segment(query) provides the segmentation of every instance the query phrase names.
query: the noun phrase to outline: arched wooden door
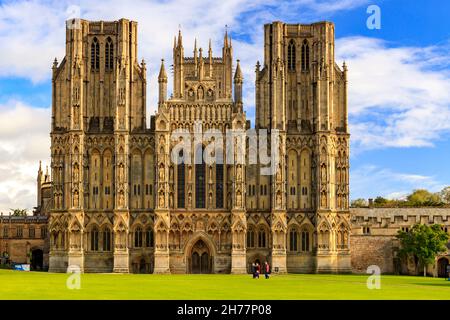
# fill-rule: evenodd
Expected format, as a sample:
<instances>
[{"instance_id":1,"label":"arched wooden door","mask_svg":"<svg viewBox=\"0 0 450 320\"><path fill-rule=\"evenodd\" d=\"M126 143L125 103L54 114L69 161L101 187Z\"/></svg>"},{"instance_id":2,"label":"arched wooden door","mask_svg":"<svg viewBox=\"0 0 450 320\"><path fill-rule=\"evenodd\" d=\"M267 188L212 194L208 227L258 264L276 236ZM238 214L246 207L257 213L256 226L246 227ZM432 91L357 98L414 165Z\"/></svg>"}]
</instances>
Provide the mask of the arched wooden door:
<instances>
[{"instance_id":1,"label":"arched wooden door","mask_svg":"<svg viewBox=\"0 0 450 320\"><path fill-rule=\"evenodd\" d=\"M438 260L438 277L440 277L444 278L448 277L447 268L447 267L449 264L448 259L443 257Z\"/></svg>"},{"instance_id":2,"label":"arched wooden door","mask_svg":"<svg viewBox=\"0 0 450 320\"><path fill-rule=\"evenodd\" d=\"M200 274L211 273L211 258L209 249L207 245L200 238L195 244L192 249L191 257L190 261L191 265L190 269L193 274Z\"/></svg>"}]
</instances>

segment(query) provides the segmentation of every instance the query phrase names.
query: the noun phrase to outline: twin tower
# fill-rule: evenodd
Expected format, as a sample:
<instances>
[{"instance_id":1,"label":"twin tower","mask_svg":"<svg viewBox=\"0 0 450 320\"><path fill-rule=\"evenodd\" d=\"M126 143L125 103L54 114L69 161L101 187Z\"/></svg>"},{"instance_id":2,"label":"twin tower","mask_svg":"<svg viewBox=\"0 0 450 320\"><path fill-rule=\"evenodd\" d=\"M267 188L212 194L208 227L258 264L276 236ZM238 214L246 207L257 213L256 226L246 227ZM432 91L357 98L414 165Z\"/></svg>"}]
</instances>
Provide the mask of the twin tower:
<instances>
[{"instance_id":1,"label":"twin tower","mask_svg":"<svg viewBox=\"0 0 450 320\"><path fill-rule=\"evenodd\" d=\"M264 25L264 62L256 64L256 111L255 128L251 128L243 108L243 75L238 61L234 62L231 38L225 33L221 57L214 56L210 45L207 52L194 46L192 58L185 56L181 32L175 37L173 47L173 93L167 98L168 77L163 60L158 77L159 95L157 113L146 122L147 71L145 61L137 62L137 23L123 19L113 22L77 20L68 21L66 28L66 54L62 62L53 62L51 147L52 201L49 223L50 245L49 270L61 273L74 266L85 272L182 273L244 273L249 271L252 263L269 261L273 272L350 272L350 235L348 174L349 162L349 138L347 116L347 66L339 67L334 60L334 25L328 21L307 25L276 22ZM251 144L254 133L265 132L277 141L276 145ZM277 165L249 161L264 154L276 154ZM272 169L270 175L261 173L268 165Z\"/></svg>"}]
</instances>

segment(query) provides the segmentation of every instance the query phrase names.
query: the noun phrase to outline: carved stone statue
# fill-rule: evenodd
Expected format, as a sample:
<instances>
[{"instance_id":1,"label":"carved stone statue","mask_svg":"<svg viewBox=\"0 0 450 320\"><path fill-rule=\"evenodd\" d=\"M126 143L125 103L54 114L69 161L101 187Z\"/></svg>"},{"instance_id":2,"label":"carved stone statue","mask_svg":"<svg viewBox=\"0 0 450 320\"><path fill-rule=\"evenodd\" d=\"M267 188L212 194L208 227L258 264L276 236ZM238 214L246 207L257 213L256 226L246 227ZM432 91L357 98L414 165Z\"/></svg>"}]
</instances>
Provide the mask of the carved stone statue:
<instances>
[{"instance_id":1,"label":"carved stone statue","mask_svg":"<svg viewBox=\"0 0 450 320\"><path fill-rule=\"evenodd\" d=\"M75 164L73 170L73 182L78 182L79 180L79 171L78 164Z\"/></svg>"},{"instance_id":2,"label":"carved stone statue","mask_svg":"<svg viewBox=\"0 0 450 320\"><path fill-rule=\"evenodd\" d=\"M281 193L279 192L277 192L276 199L276 204L279 209L282 205L282 200Z\"/></svg>"},{"instance_id":3,"label":"carved stone statue","mask_svg":"<svg viewBox=\"0 0 450 320\"><path fill-rule=\"evenodd\" d=\"M74 202L74 207L79 207L79 195L78 191L75 191L74 193L74 197L73 204Z\"/></svg>"},{"instance_id":4,"label":"carved stone statue","mask_svg":"<svg viewBox=\"0 0 450 320\"><path fill-rule=\"evenodd\" d=\"M160 181L164 181L164 166L162 163L159 168L159 179Z\"/></svg>"},{"instance_id":5,"label":"carved stone statue","mask_svg":"<svg viewBox=\"0 0 450 320\"><path fill-rule=\"evenodd\" d=\"M120 183L124 182L124 167L123 163L120 163L119 168L119 182L122 182Z\"/></svg>"},{"instance_id":6,"label":"carved stone statue","mask_svg":"<svg viewBox=\"0 0 450 320\"><path fill-rule=\"evenodd\" d=\"M326 167L327 166L323 165L321 167L321 178L322 182L326 182L327 177L326 172Z\"/></svg>"},{"instance_id":7,"label":"carved stone statue","mask_svg":"<svg viewBox=\"0 0 450 320\"><path fill-rule=\"evenodd\" d=\"M237 207L241 207L242 205L242 195L240 191L238 191L236 195L236 205Z\"/></svg>"},{"instance_id":8,"label":"carved stone statue","mask_svg":"<svg viewBox=\"0 0 450 320\"><path fill-rule=\"evenodd\" d=\"M276 173L276 178L277 182L281 182L281 177L282 179L281 174L281 164L279 164L278 167L278 169Z\"/></svg>"},{"instance_id":9,"label":"carved stone statue","mask_svg":"<svg viewBox=\"0 0 450 320\"><path fill-rule=\"evenodd\" d=\"M165 202L164 198L164 194L165 193L161 192L159 194L159 207L162 207L160 208L164 207Z\"/></svg>"},{"instance_id":10,"label":"carved stone statue","mask_svg":"<svg viewBox=\"0 0 450 320\"><path fill-rule=\"evenodd\" d=\"M238 165L237 168L237 172L236 177L237 181L241 181L242 179L242 170L241 165Z\"/></svg>"},{"instance_id":11,"label":"carved stone statue","mask_svg":"<svg viewBox=\"0 0 450 320\"><path fill-rule=\"evenodd\" d=\"M119 203L118 203L120 208L123 208L124 206L124 193L125 192L121 191L119 193Z\"/></svg>"}]
</instances>

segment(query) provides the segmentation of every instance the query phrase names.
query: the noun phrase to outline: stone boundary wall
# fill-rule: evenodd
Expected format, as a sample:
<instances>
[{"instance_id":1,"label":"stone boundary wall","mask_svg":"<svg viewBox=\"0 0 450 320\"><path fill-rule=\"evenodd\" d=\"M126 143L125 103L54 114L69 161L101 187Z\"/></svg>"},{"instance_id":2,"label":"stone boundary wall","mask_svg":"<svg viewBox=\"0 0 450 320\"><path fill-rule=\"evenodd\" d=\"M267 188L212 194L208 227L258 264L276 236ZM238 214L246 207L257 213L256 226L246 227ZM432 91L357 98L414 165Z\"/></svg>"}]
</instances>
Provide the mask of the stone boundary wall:
<instances>
[{"instance_id":1,"label":"stone boundary wall","mask_svg":"<svg viewBox=\"0 0 450 320\"><path fill-rule=\"evenodd\" d=\"M351 231L350 244L352 271L355 273L366 273L367 267L371 265L376 265L380 267L382 273L411 273L413 266L396 265L395 259L396 251L399 245L395 237L398 231L403 228L410 228L416 223L433 224L435 223L444 225L450 232L450 208L435 208L431 207L417 208L372 208L350 208L351 222Z\"/></svg>"}]
</instances>

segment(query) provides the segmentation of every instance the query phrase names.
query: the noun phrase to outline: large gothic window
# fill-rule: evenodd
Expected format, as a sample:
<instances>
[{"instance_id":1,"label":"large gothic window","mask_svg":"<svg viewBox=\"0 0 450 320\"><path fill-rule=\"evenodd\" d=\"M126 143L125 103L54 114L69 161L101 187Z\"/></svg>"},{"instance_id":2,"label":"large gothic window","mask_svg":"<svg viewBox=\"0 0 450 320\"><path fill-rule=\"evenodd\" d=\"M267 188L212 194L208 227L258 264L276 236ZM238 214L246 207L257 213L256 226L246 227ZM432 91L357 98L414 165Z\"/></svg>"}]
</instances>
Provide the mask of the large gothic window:
<instances>
[{"instance_id":1,"label":"large gothic window","mask_svg":"<svg viewBox=\"0 0 450 320\"><path fill-rule=\"evenodd\" d=\"M302 66L302 71L306 71L309 70L309 63L310 59L309 57L310 53L309 50L309 46L307 41L306 38L303 42L302 47L302 63L301 68Z\"/></svg>"},{"instance_id":2,"label":"large gothic window","mask_svg":"<svg viewBox=\"0 0 450 320\"><path fill-rule=\"evenodd\" d=\"M137 227L134 233L134 247L138 248L142 247L142 229L139 227Z\"/></svg>"},{"instance_id":3,"label":"large gothic window","mask_svg":"<svg viewBox=\"0 0 450 320\"><path fill-rule=\"evenodd\" d=\"M216 163L216 208L223 208L224 205L223 200L223 169L224 171L223 164Z\"/></svg>"},{"instance_id":4,"label":"large gothic window","mask_svg":"<svg viewBox=\"0 0 450 320\"><path fill-rule=\"evenodd\" d=\"M109 228L105 228L103 231L103 251L110 251L111 249L111 233Z\"/></svg>"},{"instance_id":5,"label":"large gothic window","mask_svg":"<svg viewBox=\"0 0 450 320\"><path fill-rule=\"evenodd\" d=\"M91 251L98 251L99 247L99 232L97 228L98 227L93 227L91 231Z\"/></svg>"},{"instance_id":6,"label":"large gothic window","mask_svg":"<svg viewBox=\"0 0 450 320\"><path fill-rule=\"evenodd\" d=\"M95 36L91 45L91 69L94 71L98 71L99 69L99 43L96 37Z\"/></svg>"},{"instance_id":7,"label":"large gothic window","mask_svg":"<svg viewBox=\"0 0 450 320\"><path fill-rule=\"evenodd\" d=\"M264 229L262 227L258 232L258 247L261 248L265 248L266 246L266 233Z\"/></svg>"},{"instance_id":8,"label":"large gothic window","mask_svg":"<svg viewBox=\"0 0 450 320\"><path fill-rule=\"evenodd\" d=\"M146 231L146 235L145 246L148 247L153 247L154 245L154 241L153 230L150 228L149 227Z\"/></svg>"},{"instance_id":9,"label":"large gothic window","mask_svg":"<svg viewBox=\"0 0 450 320\"><path fill-rule=\"evenodd\" d=\"M113 69L113 55L114 57L113 45L112 41L110 37L108 37L106 42L105 49L105 70L108 71L112 71Z\"/></svg>"},{"instance_id":10,"label":"large gothic window","mask_svg":"<svg viewBox=\"0 0 450 320\"><path fill-rule=\"evenodd\" d=\"M256 245L253 244L255 244L254 239L255 234L252 228L250 228L247 232L247 248L252 248Z\"/></svg>"},{"instance_id":11,"label":"large gothic window","mask_svg":"<svg viewBox=\"0 0 450 320\"><path fill-rule=\"evenodd\" d=\"M290 40L288 47L288 70L291 71L295 71L296 67L296 51L295 44L294 40Z\"/></svg>"},{"instance_id":12,"label":"large gothic window","mask_svg":"<svg viewBox=\"0 0 450 320\"><path fill-rule=\"evenodd\" d=\"M196 151L195 155L196 159L195 163L195 172L196 194L195 196L196 200L196 208L205 208L205 192L206 188L205 187L206 182L205 175L205 163L203 157L204 150L203 146L199 146Z\"/></svg>"},{"instance_id":13,"label":"large gothic window","mask_svg":"<svg viewBox=\"0 0 450 320\"><path fill-rule=\"evenodd\" d=\"M298 234L296 229L291 229L289 235L290 239L289 243L290 243L289 249L291 250L289 251L297 251L298 249Z\"/></svg>"},{"instance_id":14,"label":"large gothic window","mask_svg":"<svg viewBox=\"0 0 450 320\"><path fill-rule=\"evenodd\" d=\"M180 208L184 208L185 206L185 168L184 159L182 163L178 164L177 167L177 207ZM182 149L179 153L179 159L183 159L183 150Z\"/></svg>"},{"instance_id":15,"label":"large gothic window","mask_svg":"<svg viewBox=\"0 0 450 320\"><path fill-rule=\"evenodd\" d=\"M310 251L310 243L309 238L310 240L310 235L308 231L302 231L302 251Z\"/></svg>"}]
</instances>

